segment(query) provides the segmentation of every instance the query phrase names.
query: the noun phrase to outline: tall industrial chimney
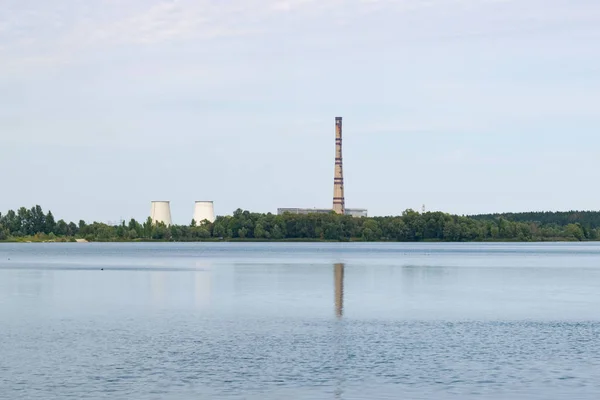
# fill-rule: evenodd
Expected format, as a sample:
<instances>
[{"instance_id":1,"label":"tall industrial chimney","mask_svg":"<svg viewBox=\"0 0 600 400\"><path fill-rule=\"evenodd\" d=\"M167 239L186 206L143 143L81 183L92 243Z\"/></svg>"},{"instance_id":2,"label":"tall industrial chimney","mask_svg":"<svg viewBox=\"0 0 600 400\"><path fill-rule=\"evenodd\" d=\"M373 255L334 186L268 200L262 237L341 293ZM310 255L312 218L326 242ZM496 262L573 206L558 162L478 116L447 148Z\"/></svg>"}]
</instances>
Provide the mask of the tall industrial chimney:
<instances>
[{"instance_id":1,"label":"tall industrial chimney","mask_svg":"<svg viewBox=\"0 0 600 400\"><path fill-rule=\"evenodd\" d=\"M335 126L336 137L335 142L336 146L335 157L334 184L333 207L333 211L338 214L345 214L344 184L343 175L342 141L342 117L335 117Z\"/></svg>"},{"instance_id":2,"label":"tall industrial chimney","mask_svg":"<svg viewBox=\"0 0 600 400\"><path fill-rule=\"evenodd\" d=\"M204 220L208 220L211 223L215 221L215 218L213 201L196 201L195 203L194 214L193 218L196 222L198 224Z\"/></svg>"},{"instance_id":3,"label":"tall industrial chimney","mask_svg":"<svg viewBox=\"0 0 600 400\"><path fill-rule=\"evenodd\" d=\"M172 225L171 213L170 208L170 201L153 201L151 205L151 217L153 225L161 222L168 226Z\"/></svg>"}]
</instances>

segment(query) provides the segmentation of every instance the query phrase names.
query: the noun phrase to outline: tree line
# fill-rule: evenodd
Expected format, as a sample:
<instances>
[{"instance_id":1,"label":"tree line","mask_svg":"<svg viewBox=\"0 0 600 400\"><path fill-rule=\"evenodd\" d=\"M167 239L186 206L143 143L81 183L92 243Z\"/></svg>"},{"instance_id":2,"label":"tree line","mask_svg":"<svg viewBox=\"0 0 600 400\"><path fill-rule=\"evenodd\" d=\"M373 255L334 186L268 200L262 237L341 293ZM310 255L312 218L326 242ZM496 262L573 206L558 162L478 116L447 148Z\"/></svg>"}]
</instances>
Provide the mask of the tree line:
<instances>
[{"instance_id":1,"label":"tree line","mask_svg":"<svg viewBox=\"0 0 600 400\"><path fill-rule=\"evenodd\" d=\"M397 216L359 218L331 213L302 215L294 214L281 215L254 213L238 209L230 216L220 216L212 223L208 221L193 221L188 225L175 225L153 224L150 218L141 223L134 219L117 225L110 225L98 222L87 223L81 219L78 223L56 220L51 211L46 212L38 205L29 209L22 207L16 211L10 210L4 214L0 213L0 241L73 241L80 238L89 241L198 241L221 240L289 240L312 241L398 241L402 242L439 241L457 242L464 241L513 241L598 240L600 235L600 212L579 212L500 214L461 216L438 212L420 213L410 209Z\"/></svg>"},{"instance_id":2,"label":"tree line","mask_svg":"<svg viewBox=\"0 0 600 400\"><path fill-rule=\"evenodd\" d=\"M571 224L579 224L585 229L591 230L600 227L600 212L594 211L577 211L574 210L565 212L532 212L485 214L469 216L478 220L494 220L499 218L503 218L510 221L521 222L533 222L542 225L554 224L560 226L565 226Z\"/></svg>"}]
</instances>

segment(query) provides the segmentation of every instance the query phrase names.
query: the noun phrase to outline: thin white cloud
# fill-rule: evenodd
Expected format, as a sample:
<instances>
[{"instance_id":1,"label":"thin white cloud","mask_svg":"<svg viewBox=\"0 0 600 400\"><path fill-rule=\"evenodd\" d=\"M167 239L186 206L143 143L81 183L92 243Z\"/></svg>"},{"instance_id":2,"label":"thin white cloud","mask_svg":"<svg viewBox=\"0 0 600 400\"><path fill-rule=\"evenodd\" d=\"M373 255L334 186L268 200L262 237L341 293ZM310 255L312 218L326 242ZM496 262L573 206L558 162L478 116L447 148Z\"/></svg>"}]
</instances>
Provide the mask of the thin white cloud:
<instances>
[{"instance_id":1,"label":"thin white cloud","mask_svg":"<svg viewBox=\"0 0 600 400\"><path fill-rule=\"evenodd\" d=\"M34 1L11 2L3 8L8 10L0 20L0 46L2 59L20 60L31 63L33 59L55 60L76 58L78 52L109 50L111 46L134 45L153 45L193 40L203 40L227 37L250 38L262 35L293 35L343 41L345 32L336 32L335 26L353 24L354 31L375 38L407 38L482 35L501 35L562 27L575 29L579 26L591 27L600 22L600 5L590 1L571 2L564 0L545 1L537 0L395 0L234 0L226 2L210 0L140 0L124 2L111 0L91 0L85 1L55 0L50 2Z\"/></svg>"},{"instance_id":2,"label":"thin white cloud","mask_svg":"<svg viewBox=\"0 0 600 400\"><path fill-rule=\"evenodd\" d=\"M404 0L232 0L224 3L211 0L136 0L132 1L100 0L79 1L55 0L51 2L14 1L11 11L0 16L4 36L0 36L0 71L11 69L29 83L31 75L48 74L51 66L64 66L81 61L81 65L61 75L61 84L31 85L30 91L44 91L18 103L50 119L61 136L76 136L83 142L89 139L74 132L94 115L95 107L125 107L126 112L114 111L112 125L126 126L127 112L141 113L146 109L188 107L192 104L224 104L230 99L244 107L285 102L311 112L335 107L341 101L348 108L398 109L399 117L383 122L398 132L423 131L483 131L505 118L543 118L549 115L589 116L598 102L597 91L559 83L560 70L538 87L506 72L494 76L489 71L543 69L565 56L565 63L574 55L589 53L589 42L569 43L569 39L543 38L532 47L521 43L531 39L532 28L550 33L558 23L573 28L599 20L600 5L590 1L570 2L566 0ZM486 37L486 41L467 46L458 39L450 44L444 37ZM133 123L128 135L139 139L148 127ZM56 90L72 108L65 111L53 100ZM36 123L26 123L32 137L45 135ZM62 122L71 111L77 113L76 121ZM256 118L263 121L274 117L268 113L258 113ZM499 38L514 35L509 44L500 45ZM325 94L335 92L344 99L330 99ZM227 108L209 112L226 116ZM347 26L339 27L331 22L347 21Z\"/></svg>"}]
</instances>

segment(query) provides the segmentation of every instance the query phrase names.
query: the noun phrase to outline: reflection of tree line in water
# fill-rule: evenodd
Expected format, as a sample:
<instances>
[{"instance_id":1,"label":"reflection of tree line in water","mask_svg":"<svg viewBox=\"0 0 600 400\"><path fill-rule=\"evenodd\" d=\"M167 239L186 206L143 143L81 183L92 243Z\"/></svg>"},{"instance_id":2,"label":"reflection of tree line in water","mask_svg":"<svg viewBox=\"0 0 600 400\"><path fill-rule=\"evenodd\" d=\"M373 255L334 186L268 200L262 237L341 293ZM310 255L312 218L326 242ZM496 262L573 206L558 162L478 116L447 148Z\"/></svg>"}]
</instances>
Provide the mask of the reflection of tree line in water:
<instances>
[{"instance_id":1,"label":"reflection of tree line in water","mask_svg":"<svg viewBox=\"0 0 600 400\"><path fill-rule=\"evenodd\" d=\"M21 208L16 212L12 210L0 215L0 240L17 240L21 239L66 241L81 238L90 241L120 241L143 240L183 241L224 240L252 240L349 241L353 240L368 241L474 241L587 240L598 240L600 231L600 212L566 212L481 215L468 217L436 212L421 213L407 209L401 216L356 218L348 215L326 214L286 214L280 215L253 213L238 209L230 216L219 216L212 224L208 221L193 221L188 225L174 225L168 227L162 224L153 224L149 217L143 224L133 219L115 226L97 222L89 224L82 220L77 224L62 220L56 221L51 211L45 214L39 205L29 209Z\"/></svg>"}]
</instances>

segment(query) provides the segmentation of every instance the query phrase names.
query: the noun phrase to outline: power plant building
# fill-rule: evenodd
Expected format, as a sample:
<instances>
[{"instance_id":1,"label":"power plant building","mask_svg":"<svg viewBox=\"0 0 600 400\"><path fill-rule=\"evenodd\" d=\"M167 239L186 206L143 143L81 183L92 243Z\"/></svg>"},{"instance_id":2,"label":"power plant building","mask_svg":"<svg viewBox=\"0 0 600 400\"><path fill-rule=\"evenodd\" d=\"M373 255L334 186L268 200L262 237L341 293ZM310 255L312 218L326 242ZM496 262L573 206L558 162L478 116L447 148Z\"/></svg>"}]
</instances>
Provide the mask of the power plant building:
<instances>
[{"instance_id":1,"label":"power plant building","mask_svg":"<svg viewBox=\"0 0 600 400\"><path fill-rule=\"evenodd\" d=\"M172 220L171 216L170 203L169 201L153 201L151 204L151 219L153 224L163 223L167 226L172 225Z\"/></svg>"},{"instance_id":2,"label":"power plant building","mask_svg":"<svg viewBox=\"0 0 600 400\"><path fill-rule=\"evenodd\" d=\"M353 208L346 208L345 204L344 185L343 166L342 143L342 117L335 117L335 154L334 175L333 206L331 209L313 208L278 208L277 212L279 216L285 213L300 214L309 214L316 213L327 214L333 212L340 214L347 214L356 217L368 217L367 209Z\"/></svg>"},{"instance_id":3,"label":"power plant building","mask_svg":"<svg viewBox=\"0 0 600 400\"><path fill-rule=\"evenodd\" d=\"M345 214L354 217L368 217L368 213L367 209L357 208L346 208L345 210Z\"/></svg>"},{"instance_id":4,"label":"power plant building","mask_svg":"<svg viewBox=\"0 0 600 400\"><path fill-rule=\"evenodd\" d=\"M284 213L299 214L328 214L333 212L333 209L315 208L277 208L277 215L283 215ZM349 215L355 217L368 217L368 210L359 208L347 208L344 210L344 214Z\"/></svg>"},{"instance_id":5,"label":"power plant building","mask_svg":"<svg viewBox=\"0 0 600 400\"><path fill-rule=\"evenodd\" d=\"M328 214L333 212L342 215L348 215L354 217L368 217L367 209L359 208L346 208L344 190L343 158L342 151L342 117L335 117L335 148L333 194L332 208L277 208L277 214L281 215L285 213L298 214ZM172 225L171 209L169 201L152 201L151 206L151 219L153 224L164 223L167 227ZM193 219L199 225L204 219L212 223L215 221L215 214L213 201L196 201L194 206Z\"/></svg>"}]
</instances>

